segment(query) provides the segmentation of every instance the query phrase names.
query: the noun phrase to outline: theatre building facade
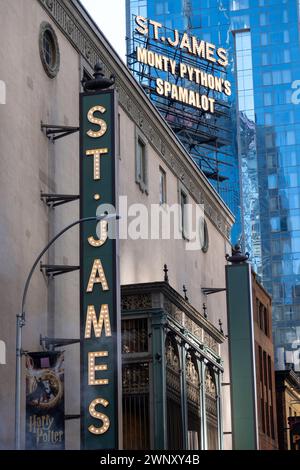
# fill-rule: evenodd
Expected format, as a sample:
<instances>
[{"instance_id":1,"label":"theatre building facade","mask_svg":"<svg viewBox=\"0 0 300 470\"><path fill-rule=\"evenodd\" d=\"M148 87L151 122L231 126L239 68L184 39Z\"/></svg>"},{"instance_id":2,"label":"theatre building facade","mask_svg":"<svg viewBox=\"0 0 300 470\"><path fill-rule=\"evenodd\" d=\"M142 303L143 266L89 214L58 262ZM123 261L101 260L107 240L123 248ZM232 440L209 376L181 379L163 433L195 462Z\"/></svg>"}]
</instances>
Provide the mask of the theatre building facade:
<instances>
[{"instance_id":1,"label":"theatre building facade","mask_svg":"<svg viewBox=\"0 0 300 470\"><path fill-rule=\"evenodd\" d=\"M110 89L116 91L116 164L115 181L118 194L129 211L137 203L149 211L156 204L164 211L167 206L178 204L184 211L187 204L204 206L205 219L204 240L197 250L190 249L191 241L182 230L181 238L164 240L153 237L122 237L115 255L119 268L120 306L122 324L119 331L122 374L120 400L123 417L119 422L119 446L128 449L231 449L231 412L225 274L226 254L231 252L230 231L234 220L232 214L195 164L102 34L77 0L5 0L0 3L0 79L6 86L6 105L0 105L0 221L0 295L1 301L0 342L6 345L6 363L0 365L0 450L15 447L15 374L16 354L15 327L25 280L36 256L56 233L80 217L80 199L83 189L79 184L79 125L80 121L79 94L83 91L82 79L91 80L97 62L102 62L105 78L116 77ZM61 359L57 366L61 375L60 398L64 395L64 403L57 412L61 413L61 429L54 434L40 434L46 443L55 447L59 438L62 449L83 449L82 430L84 422L82 402L87 393L79 371L83 361L80 316L80 248L78 228L74 228L59 239L43 257L32 278L27 299L25 324L23 328L21 391L21 447L41 448L36 433L37 419L28 421L28 401L35 400L37 389L30 375L36 366L36 353L44 354L39 367L50 370L54 353L64 352L64 366ZM103 439L115 425L104 416L105 432L97 437L101 450ZM102 379L112 366L108 361L98 374ZM95 194L90 203L97 209L102 194ZM34 440L27 439L31 432ZM101 168L105 175L105 162Z\"/></svg>"}]
</instances>

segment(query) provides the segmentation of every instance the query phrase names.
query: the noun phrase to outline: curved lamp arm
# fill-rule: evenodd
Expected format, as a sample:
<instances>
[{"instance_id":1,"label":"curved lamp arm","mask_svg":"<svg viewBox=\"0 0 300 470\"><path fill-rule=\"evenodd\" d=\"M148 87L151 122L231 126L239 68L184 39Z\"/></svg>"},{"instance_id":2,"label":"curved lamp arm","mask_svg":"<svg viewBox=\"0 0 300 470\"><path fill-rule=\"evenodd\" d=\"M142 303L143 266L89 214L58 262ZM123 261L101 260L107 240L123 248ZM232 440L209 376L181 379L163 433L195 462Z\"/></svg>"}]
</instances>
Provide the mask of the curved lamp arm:
<instances>
[{"instance_id":1,"label":"curved lamp arm","mask_svg":"<svg viewBox=\"0 0 300 470\"><path fill-rule=\"evenodd\" d=\"M18 316L25 322L25 306L27 294L30 282L33 274L39 262L42 257L48 250L52 244L66 232L73 227L79 224L90 221L96 221L94 220L100 221L104 219L115 218L120 218L114 214L108 214L106 215L94 216L80 219L72 223L59 232L55 237L50 240L50 241L38 256L35 261L30 271L25 284L22 300L21 315Z\"/></svg>"}]
</instances>

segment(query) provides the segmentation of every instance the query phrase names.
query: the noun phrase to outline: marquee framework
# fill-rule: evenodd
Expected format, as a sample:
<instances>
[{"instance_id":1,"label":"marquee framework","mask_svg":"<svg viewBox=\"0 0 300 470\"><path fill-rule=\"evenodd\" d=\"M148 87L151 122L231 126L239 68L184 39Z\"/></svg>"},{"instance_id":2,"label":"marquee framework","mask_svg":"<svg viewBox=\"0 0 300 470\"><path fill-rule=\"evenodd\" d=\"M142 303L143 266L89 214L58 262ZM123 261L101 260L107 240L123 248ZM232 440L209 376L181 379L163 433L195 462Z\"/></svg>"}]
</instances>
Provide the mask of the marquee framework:
<instances>
[{"instance_id":1,"label":"marquee framework","mask_svg":"<svg viewBox=\"0 0 300 470\"><path fill-rule=\"evenodd\" d=\"M225 69L217 64L207 62L184 51L179 46L171 47L165 43L160 42L149 36L141 36L134 28L136 15L132 15L132 37L127 39L127 64L137 81L168 123L176 135L191 155L198 166L203 172L214 184L220 190L221 184L227 180L232 165L230 148L231 140L231 112L230 105L224 94L190 81L186 78L181 78L179 73L174 76L170 67L165 71L159 70L152 66L139 62L137 55L137 49L142 48L165 57L179 64L183 63L209 75L217 76L226 80L227 74ZM179 87L187 88L215 100L215 110L214 114L174 100L170 96L166 97L157 94L156 82L158 77ZM165 37L171 37L174 31L164 26L161 30Z\"/></svg>"}]
</instances>

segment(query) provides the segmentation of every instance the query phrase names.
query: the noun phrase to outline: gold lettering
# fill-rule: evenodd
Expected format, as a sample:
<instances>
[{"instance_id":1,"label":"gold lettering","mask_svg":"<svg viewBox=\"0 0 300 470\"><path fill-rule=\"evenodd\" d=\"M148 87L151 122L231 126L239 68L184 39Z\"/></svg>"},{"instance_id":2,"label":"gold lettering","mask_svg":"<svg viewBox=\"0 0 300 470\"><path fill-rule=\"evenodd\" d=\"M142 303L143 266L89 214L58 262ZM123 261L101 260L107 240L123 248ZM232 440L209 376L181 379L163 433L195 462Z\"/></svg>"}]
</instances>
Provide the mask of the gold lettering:
<instances>
[{"instance_id":1,"label":"gold lettering","mask_svg":"<svg viewBox=\"0 0 300 470\"><path fill-rule=\"evenodd\" d=\"M106 400L102 398L98 398L94 400L90 403L89 410L90 416L96 419L100 420L104 423L103 424L100 428L97 428L93 425L89 426L88 430L93 434L98 435L105 434L103 433L107 432L110 426L110 421L107 415L100 413L96 411L96 406L101 405L105 407L105 408L109 406L109 402Z\"/></svg>"},{"instance_id":2,"label":"gold lettering","mask_svg":"<svg viewBox=\"0 0 300 470\"><path fill-rule=\"evenodd\" d=\"M108 153L108 149L107 148L103 148L101 149L87 150L86 153L87 156L94 156L94 165L93 176L94 180L100 180L101 178L101 155L104 155Z\"/></svg>"},{"instance_id":3,"label":"gold lettering","mask_svg":"<svg viewBox=\"0 0 300 470\"><path fill-rule=\"evenodd\" d=\"M225 93L227 96L231 96L232 92L231 88L231 84L230 82L226 80L224 83L224 86L225 90L224 88Z\"/></svg>"},{"instance_id":4,"label":"gold lettering","mask_svg":"<svg viewBox=\"0 0 300 470\"><path fill-rule=\"evenodd\" d=\"M107 364L97 365L96 366L95 359L101 357L101 358L106 357L108 357L108 352L106 351L102 351L98 352L89 352L88 355L88 384L92 386L101 385L108 385L110 380L106 379L96 379L94 374L98 371L107 371L108 369Z\"/></svg>"},{"instance_id":5,"label":"gold lettering","mask_svg":"<svg viewBox=\"0 0 300 470\"><path fill-rule=\"evenodd\" d=\"M189 37L187 33L184 33L181 40L180 47L182 49L187 49L191 54L192 52L191 46L190 42Z\"/></svg>"},{"instance_id":6,"label":"gold lettering","mask_svg":"<svg viewBox=\"0 0 300 470\"><path fill-rule=\"evenodd\" d=\"M228 65L228 61L227 52L224 48L218 48L216 52L217 52L217 56L219 57L218 64L224 67L226 67Z\"/></svg>"},{"instance_id":7,"label":"gold lettering","mask_svg":"<svg viewBox=\"0 0 300 470\"><path fill-rule=\"evenodd\" d=\"M138 26L136 29L141 35L146 35L148 34L147 19L141 16L137 16L135 19L135 21Z\"/></svg>"},{"instance_id":8,"label":"gold lettering","mask_svg":"<svg viewBox=\"0 0 300 470\"><path fill-rule=\"evenodd\" d=\"M159 39L158 32L159 34L159 29L162 28L162 24L153 20L149 20L149 24L153 25L154 37L154 39L158 40Z\"/></svg>"},{"instance_id":9,"label":"gold lettering","mask_svg":"<svg viewBox=\"0 0 300 470\"><path fill-rule=\"evenodd\" d=\"M99 320L97 320L95 309L94 305L89 305L87 309L86 325L85 330L85 339L91 339L92 326L93 324L94 333L96 338L100 338L102 334L103 326L104 324L105 337L112 337L110 319L109 306L105 303L101 308L99 316Z\"/></svg>"},{"instance_id":10,"label":"gold lettering","mask_svg":"<svg viewBox=\"0 0 300 470\"><path fill-rule=\"evenodd\" d=\"M147 58L147 53L148 53L147 49L139 47L137 47L137 61L142 63L146 64L148 63Z\"/></svg>"},{"instance_id":11,"label":"gold lettering","mask_svg":"<svg viewBox=\"0 0 300 470\"><path fill-rule=\"evenodd\" d=\"M87 290L87 292L93 292L94 284L100 283L104 291L108 291L109 289L108 285L104 271L101 261L97 258L94 262L93 266L89 280Z\"/></svg>"},{"instance_id":12,"label":"gold lettering","mask_svg":"<svg viewBox=\"0 0 300 470\"><path fill-rule=\"evenodd\" d=\"M179 34L178 30L174 30L174 38L173 42L168 36L167 40L170 45L174 47L177 47L179 43Z\"/></svg>"},{"instance_id":13,"label":"gold lettering","mask_svg":"<svg viewBox=\"0 0 300 470\"><path fill-rule=\"evenodd\" d=\"M184 63L180 63L180 77L183 78L184 78L185 75L187 71L187 67Z\"/></svg>"},{"instance_id":14,"label":"gold lettering","mask_svg":"<svg viewBox=\"0 0 300 470\"><path fill-rule=\"evenodd\" d=\"M210 61L215 63L216 61L214 54L216 46L212 44L208 43L206 43L206 60Z\"/></svg>"},{"instance_id":15,"label":"gold lettering","mask_svg":"<svg viewBox=\"0 0 300 470\"><path fill-rule=\"evenodd\" d=\"M192 39L192 50L194 55L198 55L200 58L204 58L205 60L205 41L201 40L198 44L197 38L193 36Z\"/></svg>"},{"instance_id":16,"label":"gold lettering","mask_svg":"<svg viewBox=\"0 0 300 470\"><path fill-rule=\"evenodd\" d=\"M88 120L90 123L98 125L101 128L97 131L90 130L86 132L88 136L93 138L97 138L101 137L106 133L107 129L107 125L105 121L103 119L97 118L94 116L95 112L99 112L103 115L106 111L106 107L105 109L103 106L93 106L89 111L87 116Z\"/></svg>"},{"instance_id":17,"label":"gold lettering","mask_svg":"<svg viewBox=\"0 0 300 470\"><path fill-rule=\"evenodd\" d=\"M100 222L100 239L97 240L92 236L88 238L88 243L92 246L97 248L103 246L106 242L108 238L108 222L104 220Z\"/></svg>"},{"instance_id":18,"label":"gold lettering","mask_svg":"<svg viewBox=\"0 0 300 470\"><path fill-rule=\"evenodd\" d=\"M159 77L156 81L156 91L159 95L163 95L164 93L164 81L160 78Z\"/></svg>"}]
</instances>

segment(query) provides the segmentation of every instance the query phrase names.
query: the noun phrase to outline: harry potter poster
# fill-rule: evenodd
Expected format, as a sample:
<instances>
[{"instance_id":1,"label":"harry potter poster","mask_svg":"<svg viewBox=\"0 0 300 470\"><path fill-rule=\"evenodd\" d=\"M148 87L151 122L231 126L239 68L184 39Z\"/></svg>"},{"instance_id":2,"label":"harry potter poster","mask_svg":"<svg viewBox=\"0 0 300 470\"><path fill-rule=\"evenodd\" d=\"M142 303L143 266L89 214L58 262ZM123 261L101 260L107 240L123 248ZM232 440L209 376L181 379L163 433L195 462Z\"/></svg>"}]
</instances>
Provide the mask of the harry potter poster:
<instances>
[{"instance_id":1,"label":"harry potter poster","mask_svg":"<svg viewBox=\"0 0 300 470\"><path fill-rule=\"evenodd\" d=\"M37 353L29 353L26 357L26 449L37 450L64 450L65 443L64 408L64 353L60 352L41 352Z\"/></svg>"}]
</instances>

